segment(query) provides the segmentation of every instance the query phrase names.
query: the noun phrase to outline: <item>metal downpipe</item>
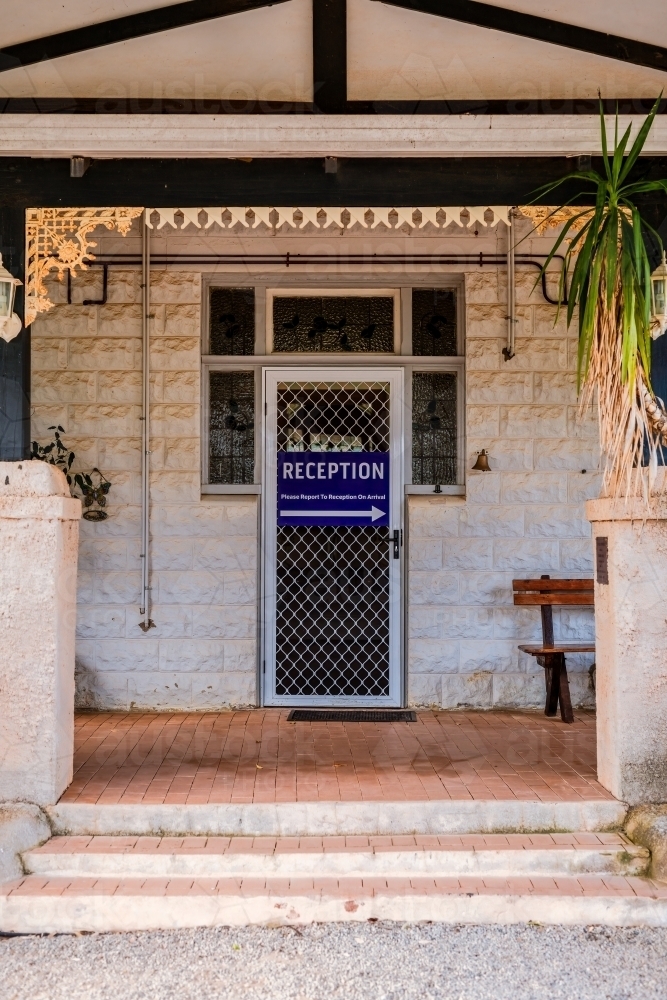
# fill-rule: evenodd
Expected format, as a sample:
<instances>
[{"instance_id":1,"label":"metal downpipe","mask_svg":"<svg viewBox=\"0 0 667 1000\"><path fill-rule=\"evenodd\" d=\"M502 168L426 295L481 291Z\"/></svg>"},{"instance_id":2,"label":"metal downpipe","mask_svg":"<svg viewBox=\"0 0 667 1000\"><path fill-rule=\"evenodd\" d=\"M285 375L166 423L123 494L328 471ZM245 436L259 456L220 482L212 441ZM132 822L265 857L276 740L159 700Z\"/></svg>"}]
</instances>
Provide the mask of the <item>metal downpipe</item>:
<instances>
[{"instance_id":1,"label":"metal downpipe","mask_svg":"<svg viewBox=\"0 0 667 1000\"><path fill-rule=\"evenodd\" d=\"M140 613L144 619L138 625L145 632L155 625L150 616L150 510L149 506L150 496L150 230L147 224L147 215L145 211L142 217L142 414L141 493L141 600Z\"/></svg>"},{"instance_id":2,"label":"metal downpipe","mask_svg":"<svg viewBox=\"0 0 667 1000\"><path fill-rule=\"evenodd\" d=\"M502 352L506 362L515 356L516 310L516 269L514 235L514 218L515 210L512 206L508 212L508 219L507 236L508 240L507 257L507 343Z\"/></svg>"}]
</instances>

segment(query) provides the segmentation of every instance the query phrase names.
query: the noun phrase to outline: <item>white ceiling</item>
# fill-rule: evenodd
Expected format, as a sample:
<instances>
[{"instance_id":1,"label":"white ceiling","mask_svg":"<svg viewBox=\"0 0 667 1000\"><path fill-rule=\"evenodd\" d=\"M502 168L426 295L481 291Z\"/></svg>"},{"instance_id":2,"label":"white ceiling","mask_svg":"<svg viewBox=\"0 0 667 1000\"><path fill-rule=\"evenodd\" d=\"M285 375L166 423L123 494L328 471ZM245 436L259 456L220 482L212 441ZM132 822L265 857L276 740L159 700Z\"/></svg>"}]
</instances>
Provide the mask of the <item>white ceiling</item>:
<instances>
[{"instance_id":1,"label":"white ceiling","mask_svg":"<svg viewBox=\"0 0 667 1000\"><path fill-rule=\"evenodd\" d=\"M655 97L666 86L667 74L515 36L367 0L348 0L348 82L350 99L368 100L461 99L534 99L595 98L599 89L605 97ZM312 101L312 0L292 1L95 49L0 74L0 96L187 98ZM493 4L667 45L665 0L508 0L486 0ZM180 1L171 0L0 0L3 45Z\"/></svg>"},{"instance_id":2,"label":"white ceiling","mask_svg":"<svg viewBox=\"0 0 667 1000\"><path fill-rule=\"evenodd\" d=\"M592 29L667 47L667 20L664 0L569 0L483 0L489 4Z\"/></svg>"},{"instance_id":3,"label":"white ceiling","mask_svg":"<svg viewBox=\"0 0 667 1000\"><path fill-rule=\"evenodd\" d=\"M599 89L604 97L656 97L667 86L667 74L533 40L366 0L348 0L348 95L351 100L478 99L539 99L596 98ZM526 7L548 6L526 3Z\"/></svg>"},{"instance_id":4,"label":"white ceiling","mask_svg":"<svg viewBox=\"0 0 667 1000\"><path fill-rule=\"evenodd\" d=\"M224 99L282 101L312 101L312 23L311 0L290 0L285 3L103 47L0 73L0 96L160 98Z\"/></svg>"},{"instance_id":5,"label":"white ceiling","mask_svg":"<svg viewBox=\"0 0 667 1000\"><path fill-rule=\"evenodd\" d=\"M25 41L131 14L178 3L183 0L65 0L4 0L0 0L0 22L2 26L2 47L9 46Z\"/></svg>"}]
</instances>

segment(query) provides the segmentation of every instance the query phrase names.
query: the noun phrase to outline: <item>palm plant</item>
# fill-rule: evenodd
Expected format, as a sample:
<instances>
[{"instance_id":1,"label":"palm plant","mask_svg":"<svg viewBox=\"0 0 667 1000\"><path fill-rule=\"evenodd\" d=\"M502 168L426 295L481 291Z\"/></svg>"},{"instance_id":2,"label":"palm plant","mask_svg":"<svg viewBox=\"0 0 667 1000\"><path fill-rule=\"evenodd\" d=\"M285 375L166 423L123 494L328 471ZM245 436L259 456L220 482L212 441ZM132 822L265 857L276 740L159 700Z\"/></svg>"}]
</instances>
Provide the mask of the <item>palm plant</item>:
<instances>
[{"instance_id":1,"label":"palm plant","mask_svg":"<svg viewBox=\"0 0 667 1000\"><path fill-rule=\"evenodd\" d=\"M642 217L635 201L636 196L659 191L667 194L667 180L647 181L629 179L648 136L661 100L661 94L628 150L631 125L619 140L617 115L613 154L608 153L606 127L602 106L600 112L604 174L592 170L576 172L541 188L535 195L538 201L564 183L579 179L586 186L565 205L593 193L594 207L583 208L567 220L544 266L544 272L562 245L566 242L559 300L566 296L568 328L578 309L579 335L578 364L578 390L581 411L591 405L596 395L604 466L603 494L633 496L641 488L646 497L654 484L662 440L667 441L667 414L651 388L651 272L645 237L650 232L661 249L660 237ZM565 278L569 272L571 276L568 291Z\"/></svg>"}]
</instances>

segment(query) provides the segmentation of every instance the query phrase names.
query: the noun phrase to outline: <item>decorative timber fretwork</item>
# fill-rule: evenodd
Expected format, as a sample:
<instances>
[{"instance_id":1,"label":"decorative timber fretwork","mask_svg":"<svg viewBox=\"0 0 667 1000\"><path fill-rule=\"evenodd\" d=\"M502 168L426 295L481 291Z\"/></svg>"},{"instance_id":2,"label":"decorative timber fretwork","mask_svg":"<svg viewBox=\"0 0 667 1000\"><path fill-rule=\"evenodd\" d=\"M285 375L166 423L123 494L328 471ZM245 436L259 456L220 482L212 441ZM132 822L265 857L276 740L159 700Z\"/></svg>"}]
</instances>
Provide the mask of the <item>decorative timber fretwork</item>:
<instances>
[{"instance_id":1,"label":"decorative timber fretwork","mask_svg":"<svg viewBox=\"0 0 667 1000\"><path fill-rule=\"evenodd\" d=\"M569 220L586 211L585 207L577 206L567 206L563 207L535 205L519 206L519 210L524 217L530 219L539 235L543 235L548 229L562 226ZM581 229L587 220L588 212L570 226L569 232L574 233Z\"/></svg>"},{"instance_id":2,"label":"decorative timber fretwork","mask_svg":"<svg viewBox=\"0 0 667 1000\"><path fill-rule=\"evenodd\" d=\"M187 0L182 2L100 22L23 42L0 50L0 72L20 66L25 66L95 48L153 34L279 3L286 0Z\"/></svg>"},{"instance_id":3,"label":"decorative timber fretwork","mask_svg":"<svg viewBox=\"0 0 667 1000\"><path fill-rule=\"evenodd\" d=\"M470 230L474 226L495 227L500 223L509 224L509 206L488 206L323 207L225 206L217 207L149 208L145 209L148 227L159 231L166 226L182 230L189 226L208 229L214 226L227 230L254 229L260 226L276 230L282 226L301 231L309 225L323 230L332 226L347 230L357 227L372 230L380 226L389 229L408 228L422 230L429 225L442 230L451 225ZM29 326L39 315L51 309L54 304L49 298L45 278L53 270L61 280L66 272L87 271L87 265L96 258L91 249L98 245L90 237L99 226L126 236L134 220L144 213L144 207L107 207L103 208L26 208L26 250L25 325ZM560 226L583 209L573 206L557 209L553 206L519 206L520 213L531 221L540 236L548 229ZM575 230L583 225L583 220L574 225Z\"/></svg>"},{"instance_id":4,"label":"decorative timber fretwork","mask_svg":"<svg viewBox=\"0 0 667 1000\"><path fill-rule=\"evenodd\" d=\"M667 72L667 49L660 46L579 26L472 0L392 0L380 0L390 5L503 32L588 53Z\"/></svg>"},{"instance_id":5,"label":"decorative timber fretwork","mask_svg":"<svg viewBox=\"0 0 667 1000\"><path fill-rule=\"evenodd\" d=\"M112 207L106 208L26 208L26 270L25 293L25 325L29 326L39 314L47 311L55 305L50 301L44 279L50 271L57 270L61 281L66 270L75 273L77 269L86 271L88 262L95 259L91 249L97 245L89 236L94 230L101 226L108 230L116 230L124 237L129 231L133 220L143 214L143 207Z\"/></svg>"},{"instance_id":6,"label":"decorative timber fretwork","mask_svg":"<svg viewBox=\"0 0 667 1000\"><path fill-rule=\"evenodd\" d=\"M309 224L319 229L325 229L332 225L342 229L351 229L356 226L373 230L381 225L388 229L404 227L423 229L428 224L442 229L454 223L461 228L470 228L474 224L485 226L495 226L500 222L508 224L509 206L488 206L370 207L309 207L233 206L210 208L159 208L147 209L147 224L159 230L168 225L175 229L185 229L188 225L208 229L215 224L221 228L232 229L238 225L254 229L261 225L275 230L284 225L301 231ZM155 223L151 220L154 213L159 217Z\"/></svg>"}]
</instances>

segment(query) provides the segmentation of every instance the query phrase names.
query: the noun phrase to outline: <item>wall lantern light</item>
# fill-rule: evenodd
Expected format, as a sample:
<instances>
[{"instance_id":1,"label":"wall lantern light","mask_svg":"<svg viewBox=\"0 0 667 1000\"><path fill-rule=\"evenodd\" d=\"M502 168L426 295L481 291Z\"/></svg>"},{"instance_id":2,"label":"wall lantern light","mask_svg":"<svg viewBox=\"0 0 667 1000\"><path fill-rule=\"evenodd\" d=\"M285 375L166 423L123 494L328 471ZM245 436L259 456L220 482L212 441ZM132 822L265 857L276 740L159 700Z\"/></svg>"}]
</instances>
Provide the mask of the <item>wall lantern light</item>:
<instances>
[{"instance_id":1,"label":"wall lantern light","mask_svg":"<svg viewBox=\"0 0 667 1000\"><path fill-rule=\"evenodd\" d=\"M2 264L2 256L0 253L0 337L8 342L15 338L21 330L22 325L20 319L13 311L16 287L22 284L20 280L14 277L10 273Z\"/></svg>"},{"instance_id":2,"label":"wall lantern light","mask_svg":"<svg viewBox=\"0 0 667 1000\"><path fill-rule=\"evenodd\" d=\"M667 261L665 252L663 249L662 261L651 276L651 311L652 326L651 335L655 340L667 331Z\"/></svg>"}]
</instances>

